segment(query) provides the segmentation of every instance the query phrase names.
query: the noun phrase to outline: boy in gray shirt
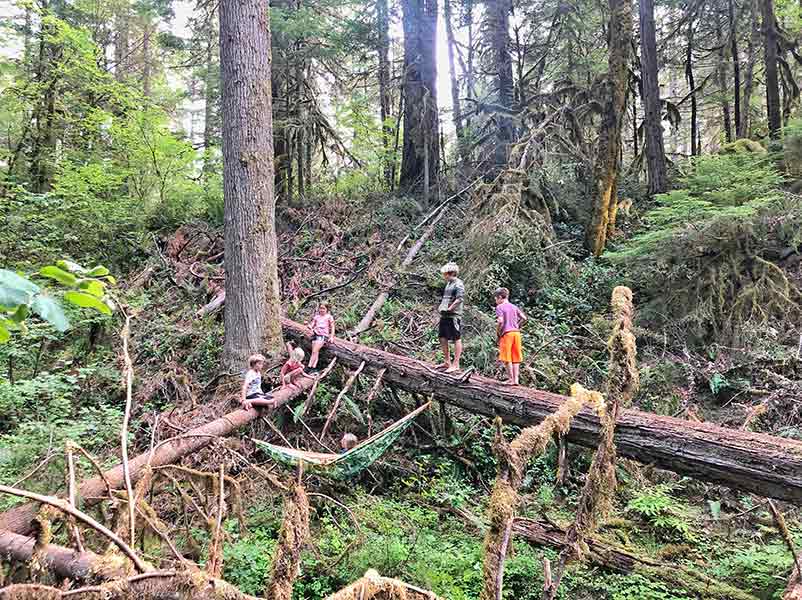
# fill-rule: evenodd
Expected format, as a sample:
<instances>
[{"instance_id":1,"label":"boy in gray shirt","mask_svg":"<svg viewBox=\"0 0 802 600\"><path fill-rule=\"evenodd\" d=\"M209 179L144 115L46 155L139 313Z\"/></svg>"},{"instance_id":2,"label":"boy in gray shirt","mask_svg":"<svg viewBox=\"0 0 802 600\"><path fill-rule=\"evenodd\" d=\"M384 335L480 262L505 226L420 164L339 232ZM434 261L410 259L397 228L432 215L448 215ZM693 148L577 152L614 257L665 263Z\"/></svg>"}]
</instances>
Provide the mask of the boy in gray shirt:
<instances>
[{"instance_id":1,"label":"boy in gray shirt","mask_svg":"<svg viewBox=\"0 0 802 600\"><path fill-rule=\"evenodd\" d=\"M441 267L441 272L446 282L439 307L440 318L438 332L440 343L444 358L444 362L440 367L445 368L447 373L460 370L460 360L462 352L461 329L461 318L463 313L464 295L465 291L463 282L457 276L460 268L452 261ZM454 353L452 361L449 349L449 342L454 342Z\"/></svg>"}]
</instances>

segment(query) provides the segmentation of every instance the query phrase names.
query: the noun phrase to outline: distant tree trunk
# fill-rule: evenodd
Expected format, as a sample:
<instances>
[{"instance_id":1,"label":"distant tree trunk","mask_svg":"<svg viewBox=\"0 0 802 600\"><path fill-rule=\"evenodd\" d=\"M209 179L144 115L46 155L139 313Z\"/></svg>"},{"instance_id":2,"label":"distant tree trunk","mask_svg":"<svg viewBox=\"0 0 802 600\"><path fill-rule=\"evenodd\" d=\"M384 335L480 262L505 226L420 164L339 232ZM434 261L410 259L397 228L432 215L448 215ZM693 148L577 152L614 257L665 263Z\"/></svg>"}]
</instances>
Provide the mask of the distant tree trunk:
<instances>
[{"instance_id":1,"label":"distant tree trunk","mask_svg":"<svg viewBox=\"0 0 802 600\"><path fill-rule=\"evenodd\" d=\"M730 106L728 91L728 70L726 45L726 41L723 34L721 20L721 14L717 13L715 26L718 49L718 58L716 71L716 75L719 88L722 113L725 135L725 142L732 142L732 124Z\"/></svg>"},{"instance_id":2,"label":"distant tree trunk","mask_svg":"<svg viewBox=\"0 0 802 600\"><path fill-rule=\"evenodd\" d=\"M737 23L734 0L728 0L728 6L730 29L729 33L731 42L730 46L733 69L734 93L734 111L733 116L737 139L744 137L741 115L741 100L740 96L741 84L740 61L737 38Z\"/></svg>"},{"instance_id":3,"label":"distant tree trunk","mask_svg":"<svg viewBox=\"0 0 802 600\"><path fill-rule=\"evenodd\" d=\"M754 69L757 58L757 50L760 44L760 38L759 15L760 9L758 4L761 0L751 0L750 11L751 24L750 27L750 34L747 44L747 60L744 78L741 117L742 122L741 126L742 136L747 138L751 136L751 100L754 84Z\"/></svg>"},{"instance_id":4,"label":"distant tree trunk","mask_svg":"<svg viewBox=\"0 0 802 600\"><path fill-rule=\"evenodd\" d=\"M637 96L636 92L633 92L632 109L632 118L633 136L632 140L633 144L633 155L636 159L639 153L638 127L638 123L637 104L638 106ZM638 176L636 171L636 177Z\"/></svg>"},{"instance_id":5,"label":"distant tree trunk","mask_svg":"<svg viewBox=\"0 0 802 600\"><path fill-rule=\"evenodd\" d=\"M142 92L145 97L151 97L152 64L151 47L152 24L149 17L145 17L143 20L142 57Z\"/></svg>"},{"instance_id":6,"label":"distant tree trunk","mask_svg":"<svg viewBox=\"0 0 802 600\"><path fill-rule=\"evenodd\" d=\"M782 120L778 78L778 40L773 3L773 0L762 0L762 7L764 43L766 93L769 134L771 138L779 138Z\"/></svg>"},{"instance_id":7,"label":"distant tree trunk","mask_svg":"<svg viewBox=\"0 0 802 600\"><path fill-rule=\"evenodd\" d=\"M697 142L698 138L697 128L698 118L698 112L693 65L694 16L690 15L688 21L687 44L685 66L685 73L690 92L691 109L690 120L691 155L696 156L700 154Z\"/></svg>"},{"instance_id":8,"label":"distant tree trunk","mask_svg":"<svg viewBox=\"0 0 802 600\"><path fill-rule=\"evenodd\" d=\"M207 175L211 172L213 164L212 156L213 148L218 144L217 117L219 110L220 92L218 83L219 73L219 63L217 59L217 48L216 39L219 37L216 10L209 15L209 22L207 28L204 86L204 119L203 142L204 151L203 168L203 174Z\"/></svg>"},{"instance_id":9,"label":"distant tree trunk","mask_svg":"<svg viewBox=\"0 0 802 600\"><path fill-rule=\"evenodd\" d=\"M389 55L390 49L389 24L390 19L389 14L388 0L377 0L376 4L379 38L379 70L378 74L379 86L380 114L382 126L382 143L384 154L384 165L383 172L385 183L390 187L392 180L392 172L391 147L393 135L393 128L389 124L392 115L390 85L391 72Z\"/></svg>"},{"instance_id":10,"label":"distant tree trunk","mask_svg":"<svg viewBox=\"0 0 802 600\"><path fill-rule=\"evenodd\" d=\"M514 129L511 116L513 103L514 85L511 54L510 56L509 17L511 7L510 0L487 0L485 4L485 29L490 50L487 72L493 74L494 78L492 94L493 102L498 105L494 116L496 133L493 151L494 173L506 167L510 146L514 137Z\"/></svg>"},{"instance_id":11,"label":"distant tree trunk","mask_svg":"<svg viewBox=\"0 0 802 600\"><path fill-rule=\"evenodd\" d=\"M586 233L586 246L596 257L604 251L607 238L615 227L615 213L617 206L617 180L619 168L619 149L622 139L622 120L625 113L629 74L628 68L632 38L632 23L631 4L626 0L609 0L610 18L609 64L603 114L599 132L598 149L594 167L594 192L591 222Z\"/></svg>"},{"instance_id":12,"label":"distant tree trunk","mask_svg":"<svg viewBox=\"0 0 802 600\"><path fill-rule=\"evenodd\" d=\"M35 193L46 193L50 188L55 147L54 121L57 86L59 79L55 70L56 50L48 39L52 32L52 27L42 20L40 22L39 43L36 73L36 81L41 87L39 102L34 112L34 118L35 126L30 155L30 168L31 190ZM41 3L44 17L49 15L49 4L46 0Z\"/></svg>"},{"instance_id":13,"label":"distant tree trunk","mask_svg":"<svg viewBox=\"0 0 802 600\"><path fill-rule=\"evenodd\" d=\"M249 354L258 351L279 352L282 341L275 227L275 199L273 193L273 162L270 29L267 0L228 0L219 4L224 175L226 292L223 364L231 371L241 370Z\"/></svg>"},{"instance_id":14,"label":"distant tree trunk","mask_svg":"<svg viewBox=\"0 0 802 600\"><path fill-rule=\"evenodd\" d=\"M125 77L129 51L128 43L129 39L130 16L127 4L124 4L119 10L115 16L114 54L115 66L114 71L115 77L118 82L122 82Z\"/></svg>"},{"instance_id":15,"label":"distant tree trunk","mask_svg":"<svg viewBox=\"0 0 802 600\"><path fill-rule=\"evenodd\" d=\"M407 188L420 187L424 173L424 154L427 158L428 177L435 182L439 172L439 157L438 112L436 82L436 42L437 0L403 0L404 56L404 133L400 185Z\"/></svg>"},{"instance_id":16,"label":"distant tree trunk","mask_svg":"<svg viewBox=\"0 0 802 600\"><path fill-rule=\"evenodd\" d=\"M464 162L469 161L469 153L463 129L462 118L462 111L460 101L460 88L456 72L455 59L455 40L453 28L453 17L451 7L451 0L444 0L444 17L447 36L450 80L451 84L452 106L453 121L457 140L457 146L460 158Z\"/></svg>"},{"instance_id":17,"label":"distant tree trunk","mask_svg":"<svg viewBox=\"0 0 802 600\"><path fill-rule=\"evenodd\" d=\"M641 51L641 65L643 86L645 150L646 154L649 189L650 195L664 192L667 188L666 166L661 113L662 113L658 78L658 70L654 13L654 0L641 0L639 4Z\"/></svg>"}]
</instances>

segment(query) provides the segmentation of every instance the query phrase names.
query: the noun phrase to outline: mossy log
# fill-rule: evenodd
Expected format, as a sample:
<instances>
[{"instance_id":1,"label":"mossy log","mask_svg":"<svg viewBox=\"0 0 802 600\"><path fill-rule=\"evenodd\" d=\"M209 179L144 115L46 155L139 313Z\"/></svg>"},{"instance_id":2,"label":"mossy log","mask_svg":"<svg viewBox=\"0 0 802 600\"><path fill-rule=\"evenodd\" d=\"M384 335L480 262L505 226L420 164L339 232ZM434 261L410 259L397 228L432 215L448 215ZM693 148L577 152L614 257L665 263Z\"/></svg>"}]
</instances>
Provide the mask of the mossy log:
<instances>
[{"instance_id":1,"label":"mossy log","mask_svg":"<svg viewBox=\"0 0 802 600\"><path fill-rule=\"evenodd\" d=\"M622 409L616 426L615 442L619 455L695 478L768 497L802 504L802 442L768 435L742 431L629 409ZM355 368L364 361L366 370L376 372L385 369L384 382L408 391L433 396L475 414L500 417L506 422L525 426L540 422L566 400L566 396L521 386L507 386L496 380L473 374L467 381L434 369L427 363L336 338L323 348L323 358L337 357L338 363ZM600 420L593 410L586 408L577 415L567 436L570 441L594 449L599 442ZM283 325L285 336L308 347L307 328L285 318Z\"/></svg>"}]
</instances>

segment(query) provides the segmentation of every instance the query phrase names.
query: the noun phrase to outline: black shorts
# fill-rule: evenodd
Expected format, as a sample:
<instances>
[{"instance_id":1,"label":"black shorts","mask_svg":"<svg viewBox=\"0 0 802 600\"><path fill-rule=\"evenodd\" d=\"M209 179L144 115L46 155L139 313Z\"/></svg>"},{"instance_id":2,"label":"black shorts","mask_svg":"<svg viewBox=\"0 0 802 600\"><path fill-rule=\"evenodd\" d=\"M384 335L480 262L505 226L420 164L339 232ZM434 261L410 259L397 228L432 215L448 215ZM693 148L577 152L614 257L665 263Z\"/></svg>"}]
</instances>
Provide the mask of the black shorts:
<instances>
[{"instance_id":1,"label":"black shorts","mask_svg":"<svg viewBox=\"0 0 802 600\"><path fill-rule=\"evenodd\" d=\"M454 341L461 339L461 318L459 317L441 316L438 328L438 334L439 338Z\"/></svg>"},{"instance_id":2,"label":"black shorts","mask_svg":"<svg viewBox=\"0 0 802 600\"><path fill-rule=\"evenodd\" d=\"M329 341L329 336L325 335L321 335L315 334L311 336L311 341L314 342L320 341L327 342Z\"/></svg>"}]
</instances>

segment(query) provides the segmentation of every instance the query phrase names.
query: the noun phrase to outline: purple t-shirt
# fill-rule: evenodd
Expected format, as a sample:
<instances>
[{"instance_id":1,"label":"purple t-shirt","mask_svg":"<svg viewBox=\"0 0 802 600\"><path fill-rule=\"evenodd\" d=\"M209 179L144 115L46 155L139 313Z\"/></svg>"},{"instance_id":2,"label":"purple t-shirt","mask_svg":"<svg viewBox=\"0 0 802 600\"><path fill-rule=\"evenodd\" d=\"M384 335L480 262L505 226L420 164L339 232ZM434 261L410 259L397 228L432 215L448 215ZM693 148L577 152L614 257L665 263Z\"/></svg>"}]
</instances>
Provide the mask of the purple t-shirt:
<instances>
[{"instance_id":1,"label":"purple t-shirt","mask_svg":"<svg viewBox=\"0 0 802 600\"><path fill-rule=\"evenodd\" d=\"M519 319L520 311L517 306L505 300L504 302L496 306L496 314L497 318L501 318L503 323L502 330L502 335L503 335L511 331L519 331Z\"/></svg>"}]
</instances>

